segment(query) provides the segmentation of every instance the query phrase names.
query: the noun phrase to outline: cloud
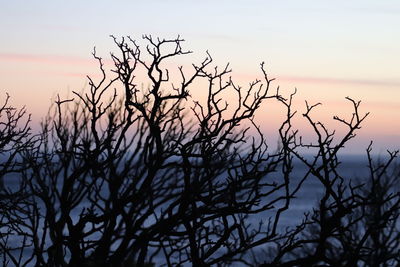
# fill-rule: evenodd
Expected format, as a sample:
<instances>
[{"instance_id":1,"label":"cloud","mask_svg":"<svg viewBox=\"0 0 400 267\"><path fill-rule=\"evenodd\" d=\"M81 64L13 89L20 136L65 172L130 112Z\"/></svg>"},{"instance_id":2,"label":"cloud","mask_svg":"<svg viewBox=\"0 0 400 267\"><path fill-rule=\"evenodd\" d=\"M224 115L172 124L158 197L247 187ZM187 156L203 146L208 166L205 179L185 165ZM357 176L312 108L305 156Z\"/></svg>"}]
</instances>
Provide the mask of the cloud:
<instances>
[{"instance_id":1,"label":"cloud","mask_svg":"<svg viewBox=\"0 0 400 267\"><path fill-rule=\"evenodd\" d=\"M87 74L89 73L72 72L47 72L46 74L61 76L68 77L72 77L85 78L89 76L90 78L97 77L95 78L101 77L101 74L97 73L93 73Z\"/></svg>"},{"instance_id":2,"label":"cloud","mask_svg":"<svg viewBox=\"0 0 400 267\"><path fill-rule=\"evenodd\" d=\"M374 86L396 87L400 87L400 80L377 80L359 79L345 78L323 77L299 76L276 75L276 82L286 82L316 84L347 84L351 85ZM73 56L51 55L8 53L0 53L0 61L35 63L50 64L65 65L88 65L93 66L97 64L96 60L92 58L88 58ZM234 78L253 80L257 76L243 73L235 73L233 77ZM228 36L214 36L210 35L210 38L231 38ZM107 64L112 64L112 59L104 59L103 61ZM72 73L65 76L86 76L80 74Z\"/></svg>"},{"instance_id":3,"label":"cloud","mask_svg":"<svg viewBox=\"0 0 400 267\"><path fill-rule=\"evenodd\" d=\"M41 63L50 64L74 64L72 65L79 64L83 64L92 65L95 63L95 59L77 57L71 56L49 55L26 54L8 53L0 53L0 61L25 62Z\"/></svg>"},{"instance_id":4,"label":"cloud","mask_svg":"<svg viewBox=\"0 0 400 267\"><path fill-rule=\"evenodd\" d=\"M396 87L400 87L400 81L392 80L375 80L353 79L336 78L320 77L313 77L291 76L278 76L276 81L287 81L299 83L303 83L326 84L351 84L355 85L374 86L383 86Z\"/></svg>"}]
</instances>

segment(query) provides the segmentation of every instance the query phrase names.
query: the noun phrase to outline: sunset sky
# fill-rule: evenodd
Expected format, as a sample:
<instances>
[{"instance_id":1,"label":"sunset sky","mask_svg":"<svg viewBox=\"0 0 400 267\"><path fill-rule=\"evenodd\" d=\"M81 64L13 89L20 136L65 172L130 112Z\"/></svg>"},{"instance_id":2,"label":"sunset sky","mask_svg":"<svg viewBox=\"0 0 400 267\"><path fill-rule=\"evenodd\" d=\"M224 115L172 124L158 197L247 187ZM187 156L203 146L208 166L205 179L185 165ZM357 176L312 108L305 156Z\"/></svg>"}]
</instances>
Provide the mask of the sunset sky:
<instances>
[{"instance_id":1,"label":"sunset sky","mask_svg":"<svg viewBox=\"0 0 400 267\"><path fill-rule=\"evenodd\" d=\"M8 91L15 106L26 105L36 121L45 114L54 94L66 95L68 91L84 89L87 74L96 74L97 64L90 56L95 45L99 55L108 58L109 52L115 50L110 34L119 37L129 35L135 39L140 39L143 33L168 39L181 35L186 41L184 48L195 52L176 64L201 61L207 49L215 60L215 64L223 65L229 61L233 71L233 78L245 85L256 77L260 78L259 63L265 61L269 75L276 78L274 86L280 85L283 94L289 95L296 87L298 91L296 103L300 113L304 111L304 100L314 103L319 102L323 104L317 117L330 123L334 114L349 115L350 109L345 97L349 96L362 102L361 111L371 112L357 138L350 145L349 153L363 153L370 140L374 140L375 153L382 153L387 149L400 149L400 0L375 1L367 0L339 1L305 0L257 1L253 0L229 1L221 0L185 1L169 0L147 1L120 0L112 1L93 0L77 1L44 0L40 1L0 0L0 97ZM258 120L264 130L268 130L262 119L268 108L263 106ZM333 129L337 124L331 123ZM305 128L304 135L309 134Z\"/></svg>"}]
</instances>

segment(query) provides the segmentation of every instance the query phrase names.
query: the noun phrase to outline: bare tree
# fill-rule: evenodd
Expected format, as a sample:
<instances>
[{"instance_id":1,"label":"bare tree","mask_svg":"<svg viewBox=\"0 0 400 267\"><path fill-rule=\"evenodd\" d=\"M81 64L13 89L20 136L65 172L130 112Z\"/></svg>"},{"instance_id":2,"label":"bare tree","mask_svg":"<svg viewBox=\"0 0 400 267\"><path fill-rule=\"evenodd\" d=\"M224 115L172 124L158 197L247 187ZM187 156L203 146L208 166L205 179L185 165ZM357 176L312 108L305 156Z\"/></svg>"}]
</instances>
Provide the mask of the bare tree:
<instances>
[{"instance_id":1,"label":"bare tree","mask_svg":"<svg viewBox=\"0 0 400 267\"><path fill-rule=\"evenodd\" d=\"M261 64L264 83L259 80L250 83L248 88L242 89L229 78L230 68L210 68L212 58L208 54L204 61L192 67L191 74L186 74L183 67L179 67L180 79L178 87L171 83L168 70L163 69L164 60L189 53L181 48L182 39L161 40L145 36L147 57L145 61L138 45L132 40L114 40L120 51L120 56L112 55L115 77L108 81L102 59L93 53L100 65L102 79L96 82L90 78L88 93L74 93L77 100L57 100L54 113L45 120L41 136L41 143L26 156L26 169L23 173L31 198L22 211L14 215L29 214L29 217L9 227L21 238L19 250L31 245L31 251L25 251L19 263L56 266L97 265L106 264L111 266L132 265L142 266L158 257L167 265L181 265L189 262L195 265L229 264L236 261L244 261L242 254L265 240L264 230L249 220L251 216L271 209L282 199L291 200L285 191L288 180L272 176L279 164L285 160L281 151L268 152L264 137L253 120L255 112L265 99L281 99L278 91L270 93L270 80ZM189 86L198 78L208 84L206 102L190 101ZM139 67L145 69L151 86L140 91L135 81L135 73ZM220 96L228 90L236 94L237 103L227 104ZM279 219L279 214L270 223L270 233L276 232ZM250 127L254 127L259 136L251 139L248 134ZM122 85L122 98L118 96L117 85ZM247 120L249 127L241 127Z\"/></svg>"},{"instance_id":2,"label":"bare tree","mask_svg":"<svg viewBox=\"0 0 400 267\"><path fill-rule=\"evenodd\" d=\"M308 172L304 175L303 179L310 175L311 179L315 179L319 182L323 192L316 206L311 213L306 213L303 221L292 229L285 232L282 236L268 252L270 260L261 266L393 266L399 263L398 252L400 248L398 240L399 234L399 223L400 193L396 185L400 176L397 168L392 164L399 151L389 152L388 159L376 167L370 154L372 142L367 150L369 172L369 176L361 179L342 175L340 167L341 163L338 152L351 138L355 137L355 132L369 113L362 116L358 113L360 103L348 98L353 104L354 112L350 121L335 116L334 119L348 126L348 131L339 141L334 142L334 132L330 132L323 124L312 119L310 113L319 104L310 106L306 102L306 113L302 115L308 120L316 135L316 143L304 144L301 139L292 142L289 149L293 156L306 165ZM306 148L316 152L310 160L299 153L298 148Z\"/></svg>"},{"instance_id":3,"label":"bare tree","mask_svg":"<svg viewBox=\"0 0 400 267\"><path fill-rule=\"evenodd\" d=\"M74 92L74 98L64 99L58 97L52 110L42 123L42 129L36 144L24 150L20 173L22 177L21 188L24 198L17 203L17 208L7 212L10 219L6 227L14 242L2 240L4 265L31 266L141 266L154 264L168 266L228 266L233 264L254 265L261 250L268 249L268 264L275 266L311 266L331 259L326 245L338 232L344 221L351 227L357 224L350 215L353 210L365 208L367 195L361 191L362 185L353 186L338 174L338 152L355 134L366 116L359 116L359 103L349 99L355 108L351 121L335 118L349 127L346 135L337 143L333 144L334 133L329 132L323 124L313 120L310 115L315 106L308 106L304 115L317 135L317 144L304 144L290 122L295 114L292 110L293 93L286 99L271 86L272 82L261 63L262 80L253 81L244 89L231 79L229 65L222 68L212 67L212 58L208 53L203 61L188 68L165 69L166 64L176 57L192 53L182 48L183 41L180 37L166 40L143 36L148 45L143 49L131 38L113 39L119 51L119 55L111 54L113 66L110 72L106 70L102 60L94 51L93 56L98 61L101 77L98 81L89 77L89 88L83 92ZM317 178L325 192L314 214L308 214L298 226L285 229L281 222L306 180ZM271 150L255 119L256 112L265 101L276 101L288 110L279 130L280 145L278 149ZM294 159L300 160L309 169L301 179L293 178ZM193 99L190 89L200 83L205 93L205 99ZM313 148L318 152L311 162L301 154L304 147ZM232 97L229 103L223 97L228 93ZM147 88L139 86L144 82L150 83ZM144 71L146 78L138 81ZM359 217L367 218L365 211ZM347 237L345 230L341 235Z\"/></svg>"},{"instance_id":4,"label":"bare tree","mask_svg":"<svg viewBox=\"0 0 400 267\"><path fill-rule=\"evenodd\" d=\"M17 109L9 105L10 97L7 93L3 103L0 107L0 155L1 159L0 166L0 190L5 190L3 180L5 175L18 169L18 163L16 159L18 155L27 144L27 140L29 136L30 132L29 121L30 123L30 115L26 114L26 110L24 107L21 109Z\"/></svg>"},{"instance_id":5,"label":"bare tree","mask_svg":"<svg viewBox=\"0 0 400 267\"><path fill-rule=\"evenodd\" d=\"M30 115L28 115L24 107L20 109L15 108L9 104L10 100L10 96L6 93L6 97L0 108L0 215L0 255L4 256L10 252L10 249L7 247L9 239L13 237L7 226L20 218L12 216L12 211L19 208L19 205L25 197L22 191L23 183L18 175L22 170L23 166L22 159L24 152L31 147L34 143L29 125L30 121Z\"/></svg>"},{"instance_id":6,"label":"bare tree","mask_svg":"<svg viewBox=\"0 0 400 267\"><path fill-rule=\"evenodd\" d=\"M353 231L358 233L358 242L357 244L360 248L359 265L361 262L363 266L394 266L400 264L400 230L399 225L400 217L400 195L399 191L400 173L400 167L398 163L393 166L392 161L399 152L389 153L389 158L385 161L379 161L375 165L370 156L371 146L368 149L368 160L370 168L370 175L362 192L364 199L366 205L362 206L360 210L356 211L361 219L355 226Z\"/></svg>"}]
</instances>

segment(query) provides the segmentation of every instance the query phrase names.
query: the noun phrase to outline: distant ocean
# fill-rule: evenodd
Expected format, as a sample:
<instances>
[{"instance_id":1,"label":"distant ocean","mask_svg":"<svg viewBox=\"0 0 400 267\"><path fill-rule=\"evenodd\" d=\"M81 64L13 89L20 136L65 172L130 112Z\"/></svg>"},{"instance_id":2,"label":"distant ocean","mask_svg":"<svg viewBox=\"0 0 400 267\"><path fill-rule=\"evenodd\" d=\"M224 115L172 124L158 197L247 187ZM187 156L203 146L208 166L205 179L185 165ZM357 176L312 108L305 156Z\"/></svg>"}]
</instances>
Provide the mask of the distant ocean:
<instances>
[{"instance_id":1,"label":"distant ocean","mask_svg":"<svg viewBox=\"0 0 400 267\"><path fill-rule=\"evenodd\" d=\"M318 199L323 195L324 188L320 181L315 176L309 176L297 194L295 199L292 200L288 211L282 214L281 227L294 226L301 221L305 212L312 211L313 207L316 207ZM338 172L344 179L346 186L351 180L353 185L367 179L369 176L368 160L366 155L344 155L339 158L340 163L338 168ZM291 176L293 180L290 182L294 187L309 169L302 163L295 159L294 164L294 168ZM311 160L311 156L307 158Z\"/></svg>"}]
</instances>

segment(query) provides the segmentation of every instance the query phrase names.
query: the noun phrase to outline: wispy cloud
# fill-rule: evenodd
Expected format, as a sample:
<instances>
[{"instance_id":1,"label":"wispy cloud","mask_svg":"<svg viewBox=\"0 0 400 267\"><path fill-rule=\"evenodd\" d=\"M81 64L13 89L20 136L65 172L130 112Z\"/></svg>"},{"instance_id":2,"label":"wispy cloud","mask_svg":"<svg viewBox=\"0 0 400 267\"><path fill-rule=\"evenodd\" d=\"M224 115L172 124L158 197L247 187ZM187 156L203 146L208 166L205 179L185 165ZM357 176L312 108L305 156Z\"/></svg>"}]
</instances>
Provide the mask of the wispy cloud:
<instances>
[{"instance_id":1,"label":"wispy cloud","mask_svg":"<svg viewBox=\"0 0 400 267\"><path fill-rule=\"evenodd\" d=\"M288 82L292 83L296 85L302 83L312 84L339 85L347 85L371 86L380 87L400 87L400 79L369 79L347 78L325 77L301 76L294 76L282 74L282 75L276 74L278 75L268 75L268 78L275 78L274 84L278 85L282 82ZM252 81L256 79L262 79L260 73L256 73L252 74L244 72L233 72L232 76L234 80L237 79L241 81Z\"/></svg>"},{"instance_id":2,"label":"wispy cloud","mask_svg":"<svg viewBox=\"0 0 400 267\"><path fill-rule=\"evenodd\" d=\"M363 100L361 103L361 107L365 110L372 110L375 112L379 110L380 111L392 112L394 110L400 111L400 102L394 102L393 100L383 101L377 101ZM352 105L349 101L345 101L344 99L342 100L325 100L321 101L325 106L332 107L352 107ZM299 101L302 102L302 100Z\"/></svg>"},{"instance_id":3,"label":"wispy cloud","mask_svg":"<svg viewBox=\"0 0 400 267\"><path fill-rule=\"evenodd\" d=\"M282 82L304 83L313 84L344 84L368 86L400 87L400 80L377 80L344 78L326 77L296 76L278 75L275 77L277 83ZM88 57L88 58L73 56L29 54L9 53L0 53L0 61L17 62L29 62L47 64L55 64L60 65L64 64L73 65L92 65L97 63L93 58ZM237 77L240 79L248 79L252 80L256 76L243 73L235 73L234 78ZM86 76L82 74L71 73L64 76ZM104 59L104 62L108 63L112 63L111 59ZM219 36L222 38L229 38L225 36Z\"/></svg>"},{"instance_id":4,"label":"wispy cloud","mask_svg":"<svg viewBox=\"0 0 400 267\"><path fill-rule=\"evenodd\" d=\"M91 65L95 62L94 59L69 56L53 55L48 55L28 54L6 53L0 53L0 61L25 62L43 63L52 64L84 64Z\"/></svg>"},{"instance_id":5,"label":"wispy cloud","mask_svg":"<svg viewBox=\"0 0 400 267\"><path fill-rule=\"evenodd\" d=\"M72 77L84 78L88 77L88 76L92 78L95 77L101 77L101 74L99 73L89 73L71 72L48 72L48 74L57 75L57 76Z\"/></svg>"},{"instance_id":6,"label":"wispy cloud","mask_svg":"<svg viewBox=\"0 0 400 267\"><path fill-rule=\"evenodd\" d=\"M379 110L388 109L393 109L400 110L400 103L392 102L386 101L388 102L382 102L372 101L370 102L365 102L365 106L366 105L375 109L381 109Z\"/></svg>"},{"instance_id":7,"label":"wispy cloud","mask_svg":"<svg viewBox=\"0 0 400 267\"><path fill-rule=\"evenodd\" d=\"M279 76L275 78L279 81L287 81L299 83L303 83L326 84L351 84L355 85L374 86L381 86L400 87L400 80L379 80L355 79L339 78L317 77L292 76Z\"/></svg>"}]
</instances>

